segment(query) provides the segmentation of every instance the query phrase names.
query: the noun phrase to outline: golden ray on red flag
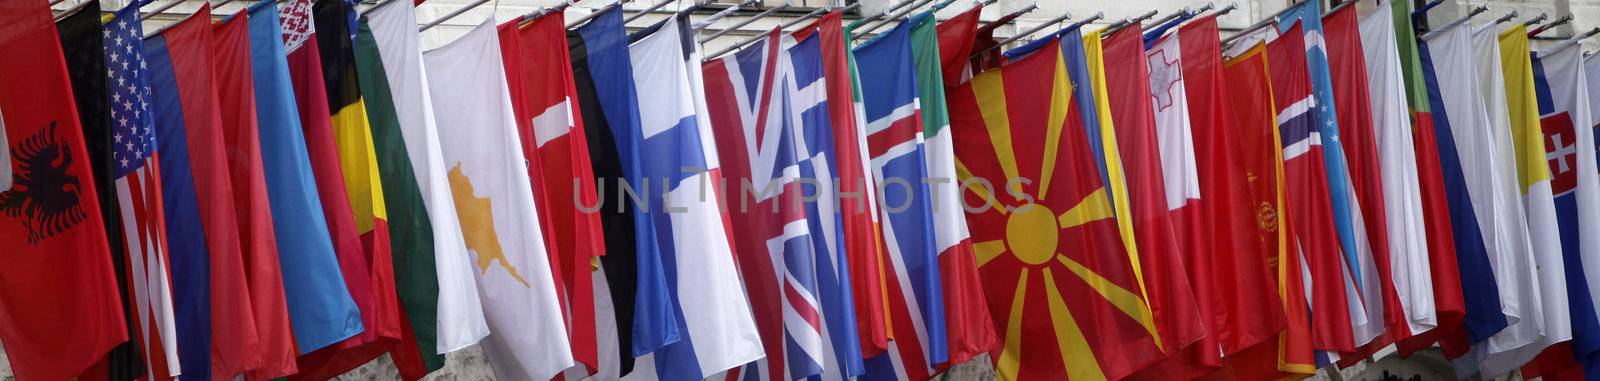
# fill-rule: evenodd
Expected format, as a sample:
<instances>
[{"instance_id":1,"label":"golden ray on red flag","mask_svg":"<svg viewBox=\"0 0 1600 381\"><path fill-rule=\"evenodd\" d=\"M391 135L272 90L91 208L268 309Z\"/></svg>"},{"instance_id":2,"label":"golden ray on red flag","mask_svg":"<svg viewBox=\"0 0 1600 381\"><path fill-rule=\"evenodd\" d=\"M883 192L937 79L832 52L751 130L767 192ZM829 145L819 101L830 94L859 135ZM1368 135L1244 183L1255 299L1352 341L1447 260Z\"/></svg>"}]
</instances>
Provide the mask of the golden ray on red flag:
<instances>
[{"instance_id":1,"label":"golden ray on red flag","mask_svg":"<svg viewBox=\"0 0 1600 381\"><path fill-rule=\"evenodd\" d=\"M1123 245L1109 195L1096 168L1060 50L1053 43L1001 69L983 73L950 93L958 172L968 206L988 205L988 209L967 214L992 316L1003 325L1003 345L994 355L998 378L1006 380L1066 377L1075 380L1119 378L1161 357L1158 335L1140 283L1137 264Z\"/></svg>"}]
</instances>

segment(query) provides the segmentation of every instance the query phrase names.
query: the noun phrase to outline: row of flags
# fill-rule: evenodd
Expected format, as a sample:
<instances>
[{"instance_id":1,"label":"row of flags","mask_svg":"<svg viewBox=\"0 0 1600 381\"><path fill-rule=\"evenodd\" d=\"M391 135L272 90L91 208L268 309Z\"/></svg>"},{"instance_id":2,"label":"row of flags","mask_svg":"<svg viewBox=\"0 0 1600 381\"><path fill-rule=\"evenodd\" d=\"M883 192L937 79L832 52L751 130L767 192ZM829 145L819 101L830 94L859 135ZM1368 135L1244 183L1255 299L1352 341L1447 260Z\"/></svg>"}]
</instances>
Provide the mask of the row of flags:
<instances>
[{"instance_id":1,"label":"row of flags","mask_svg":"<svg viewBox=\"0 0 1600 381\"><path fill-rule=\"evenodd\" d=\"M1468 19L1419 32L1407 2L1385 2L1365 17L1349 6L1324 15L1313 1L1225 44L1214 16L1188 13L1163 24L1094 31L1071 27L1002 52L976 7L942 22L925 11L860 44L838 10L794 31L775 30L723 57L703 57L686 12L630 33L615 6L569 30L560 11L499 23L487 19L447 45L423 52L412 1L390 1L358 14L349 0L259 2L214 22L210 7L146 36L137 4L103 15L95 3L55 21L43 1L0 3L0 120L8 153L0 161L0 234L13 256L0 275L0 334L19 378L329 379L388 353L405 379L419 379L444 365L444 354L481 344L497 377L507 379L928 379L987 353L1000 379L1252 379L1305 377L1324 367L1439 346L1461 375L1575 378L1600 372L1600 280L1599 251L1600 187L1591 110L1600 109L1600 66L1570 41L1533 52L1523 26L1473 25Z\"/></svg>"}]
</instances>

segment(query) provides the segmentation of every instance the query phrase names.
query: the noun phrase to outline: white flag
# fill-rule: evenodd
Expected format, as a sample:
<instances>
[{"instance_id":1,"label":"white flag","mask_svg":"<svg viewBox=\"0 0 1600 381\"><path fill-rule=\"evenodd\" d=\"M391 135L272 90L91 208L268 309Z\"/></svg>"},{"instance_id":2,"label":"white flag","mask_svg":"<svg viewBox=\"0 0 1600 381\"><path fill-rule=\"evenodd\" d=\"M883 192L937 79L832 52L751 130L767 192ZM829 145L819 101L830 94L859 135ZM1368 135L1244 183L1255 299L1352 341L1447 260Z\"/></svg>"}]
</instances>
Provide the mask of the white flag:
<instances>
[{"instance_id":1,"label":"white flag","mask_svg":"<svg viewBox=\"0 0 1600 381\"><path fill-rule=\"evenodd\" d=\"M1389 12L1376 12L1360 20L1360 30L1365 59L1374 133L1378 147L1390 252L1389 259L1392 280L1411 334L1420 334L1437 326L1437 320L1420 188L1410 120L1392 17Z\"/></svg>"},{"instance_id":2,"label":"white flag","mask_svg":"<svg viewBox=\"0 0 1600 381\"><path fill-rule=\"evenodd\" d=\"M449 184L467 249L472 252L477 286L491 333L482 343L498 379L543 380L574 364L564 323L539 224L529 177L506 83L494 20L489 18L456 41L424 53L430 91L435 96L435 119L442 133L438 136L447 172L443 174Z\"/></svg>"},{"instance_id":3,"label":"white flag","mask_svg":"<svg viewBox=\"0 0 1600 381\"><path fill-rule=\"evenodd\" d=\"M377 44L410 162L426 206L433 231L435 262L439 288L437 315L437 353L448 353L476 343L489 334L473 273L447 176L447 171L420 48L414 5L405 0L372 9L364 14Z\"/></svg>"},{"instance_id":4,"label":"white flag","mask_svg":"<svg viewBox=\"0 0 1600 381\"><path fill-rule=\"evenodd\" d=\"M1503 106L1503 91L1487 78L1482 78L1479 66L1488 64L1480 59L1493 55L1494 71L1498 72L1498 54L1476 52L1482 45L1474 44L1473 26L1456 24L1425 35L1433 61L1446 114L1464 168L1478 168L1463 172L1497 286L1502 309L1509 326L1473 348L1473 352L1455 362L1457 369L1462 376L1475 374L1479 364L1491 354L1507 352L1532 343L1542 330L1542 312L1539 308L1539 293L1533 280L1532 255L1520 194L1514 183L1515 172L1510 143L1497 138L1484 94L1498 93Z\"/></svg>"}]
</instances>

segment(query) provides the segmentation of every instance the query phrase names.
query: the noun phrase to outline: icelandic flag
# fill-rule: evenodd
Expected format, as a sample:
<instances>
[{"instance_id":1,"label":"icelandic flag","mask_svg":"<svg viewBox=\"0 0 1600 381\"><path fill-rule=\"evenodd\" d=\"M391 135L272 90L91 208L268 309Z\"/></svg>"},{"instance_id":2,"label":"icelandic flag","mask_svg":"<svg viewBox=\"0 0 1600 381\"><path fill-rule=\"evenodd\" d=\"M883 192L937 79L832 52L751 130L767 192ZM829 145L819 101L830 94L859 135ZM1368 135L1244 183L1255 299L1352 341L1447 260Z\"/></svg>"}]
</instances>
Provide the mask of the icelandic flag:
<instances>
[{"instance_id":1,"label":"icelandic flag","mask_svg":"<svg viewBox=\"0 0 1600 381\"><path fill-rule=\"evenodd\" d=\"M909 373L933 375L933 365L945 362L948 356L937 244L929 189L921 183L927 177L921 112L911 40L912 28L919 23L913 19L855 48L865 116L867 140L872 171L882 205L884 233L890 266L885 279L889 289L890 322L895 341L886 353L867 360L867 379L907 379Z\"/></svg>"},{"instance_id":2,"label":"icelandic flag","mask_svg":"<svg viewBox=\"0 0 1600 381\"><path fill-rule=\"evenodd\" d=\"M1386 331L1380 314L1368 313L1366 305L1381 304L1381 294L1363 281L1363 263L1372 263L1372 247L1368 241L1359 204L1356 197L1340 135L1332 79L1321 20L1320 1L1306 1L1279 18L1279 30L1287 31L1297 21L1301 24L1305 43L1306 65L1312 84L1311 92L1314 100L1310 105L1317 131L1321 136L1321 146L1333 216L1345 263L1346 284L1351 312L1350 322L1355 345L1364 345Z\"/></svg>"},{"instance_id":3,"label":"icelandic flag","mask_svg":"<svg viewBox=\"0 0 1600 381\"><path fill-rule=\"evenodd\" d=\"M636 371L653 367L660 380L697 380L762 358L764 352L734 262L725 211L707 192L720 182L720 171L708 123L702 120L703 91L695 86L700 83L699 57L687 22L675 16L653 31L645 31L629 45L627 53L616 52L615 59L626 53L628 66L612 69L628 69L633 76L615 75L594 78L597 86L632 89L638 117L635 123L611 123L615 137L628 142L618 147L633 149L633 163L624 163L624 170L645 199L640 204L643 227L654 231L639 242L654 248L641 254L639 270L659 272L662 282L655 286L640 280L642 287L658 286L668 294L664 306L636 306L633 348L636 356L654 351L653 357L638 360ZM621 13L612 11L582 28L609 27L595 32L622 34ZM586 32L584 36L592 59L604 45L592 40ZM609 83L605 80L628 80L629 84Z\"/></svg>"}]
</instances>

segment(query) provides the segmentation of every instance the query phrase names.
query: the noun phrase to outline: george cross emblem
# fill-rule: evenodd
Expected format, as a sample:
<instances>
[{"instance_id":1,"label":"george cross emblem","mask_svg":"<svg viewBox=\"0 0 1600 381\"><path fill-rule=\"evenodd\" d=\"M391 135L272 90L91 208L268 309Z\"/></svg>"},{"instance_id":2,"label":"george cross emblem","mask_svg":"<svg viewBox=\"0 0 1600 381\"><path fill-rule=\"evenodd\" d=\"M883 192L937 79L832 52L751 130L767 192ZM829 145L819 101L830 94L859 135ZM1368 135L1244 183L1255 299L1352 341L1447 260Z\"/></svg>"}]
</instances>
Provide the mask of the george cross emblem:
<instances>
[{"instance_id":1,"label":"george cross emblem","mask_svg":"<svg viewBox=\"0 0 1600 381\"><path fill-rule=\"evenodd\" d=\"M1171 107L1174 101L1174 87L1182 80L1177 57L1169 57L1164 47L1150 52L1147 57L1150 76L1150 91L1159 112Z\"/></svg>"},{"instance_id":2,"label":"george cross emblem","mask_svg":"<svg viewBox=\"0 0 1600 381\"><path fill-rule=\"evenodd\" d=\"M1552 192L1558 195L1572 191L1577 183L1577 173L1576 168L1578 148L1573 127L1570 117L1566 112L1551 115L1541 118L1541 125L1545 140L1545 152L1550 171Z\"/></svg>"}]
</instances>

